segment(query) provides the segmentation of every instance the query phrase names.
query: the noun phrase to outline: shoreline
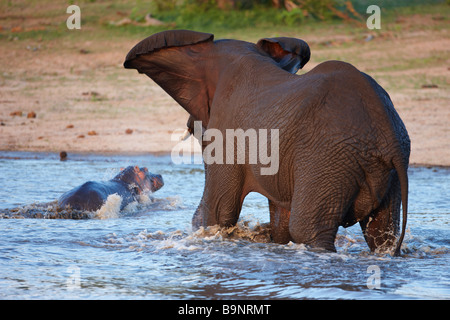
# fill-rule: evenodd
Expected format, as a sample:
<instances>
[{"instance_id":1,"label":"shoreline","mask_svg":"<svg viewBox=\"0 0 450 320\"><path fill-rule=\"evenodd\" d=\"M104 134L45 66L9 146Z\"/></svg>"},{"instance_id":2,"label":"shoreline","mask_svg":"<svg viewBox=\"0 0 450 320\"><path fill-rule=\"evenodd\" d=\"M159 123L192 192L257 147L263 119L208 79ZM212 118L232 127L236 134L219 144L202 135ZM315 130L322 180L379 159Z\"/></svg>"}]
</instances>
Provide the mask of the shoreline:
<instances>
[{"instance_id":1,"label":"shoreline","mask_svg":"<svg viewBox=\"0 0 450 320\"><path fill-rule=\"evenodd\" d=\"M134 158L151 157L170 157L171 153L166 151L146 152L124 152L102 151L97 152L72 152L68 153L68 157L65 161L84 161L90 158L101 160L113 161L116 157L118 162L122 158L130 157ZM0 160L7 159L5 160L44 159L60 159L59 152L45 151L19 150L0 150ZM450 165L422 163L409 163L409 168L433 168L450 169ZM195 156L201 153L194 152Z\"/></svg>"},{"instance_id":2,"label":"shoreline","mask_svg":"<svg viewBox=\"0 0 450 320\"><path fill-rule=\"evenodd\" d=\"M14 152L26 152L57 153L64 151L70 154L139 155L168 155L179 142L178 138L185 130L189 114L159 86L146 76L123 68L123 60L128 50L141 40L141 36L102 38L92 42L85 33L76 32L73 39L21 39L18 32L16 40L0 40L0 67L0 150ZM339 28L324 28L310 29L306 32L280 32L279 36L288 36L300 38L308 42L312 53L311 59L299 73L299 77L324 61L333 60L345 61L371 76L388 92L397 112L405 125L411 141L410 166L429 166L450 167L450 159L450 56L448 52L450 41L448 22L436 14L413 14L400 17L398 21L386 23L380 31L367 37L367 29L350 29L345 25ZM258 30L257 34L245 39L255 43L261 38L271 36L272 32L268 30ZM225 35L217 35L218 40ZM237 35L231 38L241 38Z\"/></svg>"}]
</instances>

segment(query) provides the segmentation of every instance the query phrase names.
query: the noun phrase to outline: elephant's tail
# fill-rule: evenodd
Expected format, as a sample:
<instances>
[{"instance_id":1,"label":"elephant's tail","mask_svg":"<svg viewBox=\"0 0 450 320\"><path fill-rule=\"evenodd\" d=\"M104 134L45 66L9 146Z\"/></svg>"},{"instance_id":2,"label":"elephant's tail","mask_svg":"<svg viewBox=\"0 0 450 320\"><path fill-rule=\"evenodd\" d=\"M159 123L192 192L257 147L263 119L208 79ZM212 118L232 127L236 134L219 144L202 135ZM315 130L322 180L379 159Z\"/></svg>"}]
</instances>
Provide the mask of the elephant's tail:
<instances>
[{"instance_id":1,"label":"elephant's tail","mask_svg":"<svg viewBox=\"0 0 450 320\"><path fill-rule=\"evenodd\" d=\"M402 157L394 157L392 161L394 167L397 172L399 178L401 190L402 214L402 229L401 234L394 252L394 256L399 256L400 254L401 247L404 237L406 228L407 220L408 194L408 181L407 168L404 163Z\"/></svg>"}]
</instances>

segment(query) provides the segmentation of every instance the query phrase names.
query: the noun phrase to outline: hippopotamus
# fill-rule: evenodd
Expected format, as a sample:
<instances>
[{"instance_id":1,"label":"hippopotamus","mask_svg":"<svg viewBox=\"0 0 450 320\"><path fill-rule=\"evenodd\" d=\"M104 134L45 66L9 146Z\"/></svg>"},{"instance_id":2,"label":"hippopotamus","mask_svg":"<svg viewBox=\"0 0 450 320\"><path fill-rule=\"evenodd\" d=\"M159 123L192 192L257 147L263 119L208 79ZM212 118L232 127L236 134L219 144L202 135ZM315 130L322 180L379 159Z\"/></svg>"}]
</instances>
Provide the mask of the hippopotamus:
<instances>
[{"instance_id":1,"label":"hippopotamus","mask_svg":"<svg viewBox=\"0 0 450 320\"><path fill-rule=\"evenodd\" d=\"M88 211L97 211L105 202L108 196L116 193L122 197L121 210L130 203L137 200L139 195L143 192L149 191L154 192L160 189L164 184L161 174L151 174L146 167L140 168L137 166L130 166L124 169L111 180L102 182L89 181L63 194L58 200L58 205L62 208L69 206L73 209Z\"/></svg>"}]
</instances>

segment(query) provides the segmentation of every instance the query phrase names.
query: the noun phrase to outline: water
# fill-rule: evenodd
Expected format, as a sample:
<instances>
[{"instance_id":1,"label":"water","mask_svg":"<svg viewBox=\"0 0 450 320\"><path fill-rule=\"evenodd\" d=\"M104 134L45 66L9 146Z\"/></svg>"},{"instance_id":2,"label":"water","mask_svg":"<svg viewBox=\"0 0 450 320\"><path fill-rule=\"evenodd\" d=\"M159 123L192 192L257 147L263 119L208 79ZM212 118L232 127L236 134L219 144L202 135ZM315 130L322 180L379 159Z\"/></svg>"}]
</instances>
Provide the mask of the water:
<instances>
[{"instance_id":1,"label":"water","mask_svg":"<svg viewBox=\"0 0 450 320\"><path fill-rule=\"evenodd\" d=\"M409 169L410 185L408 227L401 257L370 254L358 225L346 229L340 228L336 242L338 253L316 253L298 244L279 245L267 242L268 237L266 224L269 220L267 201L259 194L250 194L245 201L238 227L224 230L215 227L193 233L191 229L191 217L203 193L204 177L202 165L174 165L168 156L73 156L71 161L60 162L56 154L44 154L0 152L0 215L22 214L52 211L52 202L64 192L88 180L106 180L112 178L120 168L129 165L147 166L150 171L164 175L165 186L149 198L119 215L93 216L89 219L0 219L0 299L450 299L450 293L450 168L413 168ZM9 210L20 207L19 211Z\"/></svg>"}]
</instances>

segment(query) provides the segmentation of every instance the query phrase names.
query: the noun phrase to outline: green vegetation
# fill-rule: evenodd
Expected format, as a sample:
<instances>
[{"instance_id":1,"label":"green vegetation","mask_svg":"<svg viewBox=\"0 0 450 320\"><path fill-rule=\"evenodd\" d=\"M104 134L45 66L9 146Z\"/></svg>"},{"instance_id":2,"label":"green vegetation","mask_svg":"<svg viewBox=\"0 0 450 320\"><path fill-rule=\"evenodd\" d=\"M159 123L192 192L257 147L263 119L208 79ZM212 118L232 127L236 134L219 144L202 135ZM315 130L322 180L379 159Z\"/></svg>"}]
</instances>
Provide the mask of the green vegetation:
<instances>
[{"instance_id":1,"label":"green vegetation","mask_svg":"<svg viewBox=\"0 0 450 320\"><path fill-rule=\"evenodd\" d=\"M66 21L68 15L65 11L68 5L75 3L81 7L82 29L92 37L105 38L119 36L132 36L140 37L163 30L172 29L189 29L214 33L223 37L243 34L245 29L245 37L260 30L266 33L268 29L275 34L281 32L285 34L296 32L301 28L321 28L344 23L350 27L365 28L365 21L368 15L365 11L370 4L378 4L382 10L384 22L392 21L400 14L431 13L440 14L447 20L449 16L450 6L443 0L317 0L159 0L148 1L138 0L106 1L100 0L60 1L59 3L49 0L39 1L34 0L24 2L0 1L0 39L11 40L15 38L24 39L51 39L72 36L67 34ZM22 27L24 17L46 21L41 26ZM161 22L161 26L147 22L148 15ZM16 12L26 11L21 18Z\"/></svg>"},{"instance_id":2,"label":"green vegetation","mask_svg":"<svg viewBox=\"0 0 450 320\"><path fill-rule=\"evenodd\" d=\"M133 39L138 40L160 31L170 29L188 29L213 33L217 39L232 38L253 41L263 37L308 35L308 42L314 51L311 62L319 62L332 59L348 61L384 79L387 88L401 89L408 87L420 88L425 83L435 83L440 87L448 87L448 80L443 76L420 78L420 75L403 79L402 72L413 69L424 69L443 65L448 58L446 51L436 50L425 56L418 54L405 57L388 51L382 60L378 55L370 55L370 52L385 50L380 40L392 41L406 31L420 33L434 29L449 29L450 4L443 1L398 0L354 0L350 2L346 0L279 0L280 7L273 6L276 0L226 0L222 1L202 0L124 0L111 2L104 0L52 1L54 0L0 1L0 44L8 46L14 42L23 50L37 51L52 50L56 44L62 54L75 50L81 54L105 50L104 44L121 46L121 40ZM66 25L66 7L75 2L81 7L82 30L68 31ZM368 16L365 12L367 6L376 3L382 8L382 30L368 30L365 23ZM430 23L404 23L405 16L428 16ZM163 24L153 25L148 23L148 13ZM284 5L289 2L303 4L288 9ZM107 79L118 82L117 76L112 75ZM41 79L32 77L26 80L37 82ZM364 45L363 55L357 52ZM234 6L220 7L228 3ZM95 49L94 44L104 47ZM100 98L92 97L94 102ZM367 40L369 32L372 38ZM27 44L19 46L22 41Z\"/></svg>"},{"instance_id":3,"label":"green vegetation","mask_svg":"<svg viewBox=\"0 0 450 320\"><path fill-rule=\"evenodd\" d=\"M215 33L230 32L242 29L274 29L293 30L306 25L325 25L346 23L353 26L366 27L365 21L368 16L366 10L368 6L374 4L379 5L383 12L383 16L391 20L394 15L403 14L425 13L431 11L444 13L443 11L449 12L449 6L445 4L443 0L355 0L351 1L347 0L224 0L220 1L206 0L164 0L142 1L137 0L130 11L129 18L133 21L144 25L140 27L145 29L145 16L149 13L155 18L165 23L165 28L178 28L198 30L209 30ZM125 29L135 33L139 30L128 25ZM161 27L149 27L153 29L161 29Z\"/></svg>"}]
</instances>

